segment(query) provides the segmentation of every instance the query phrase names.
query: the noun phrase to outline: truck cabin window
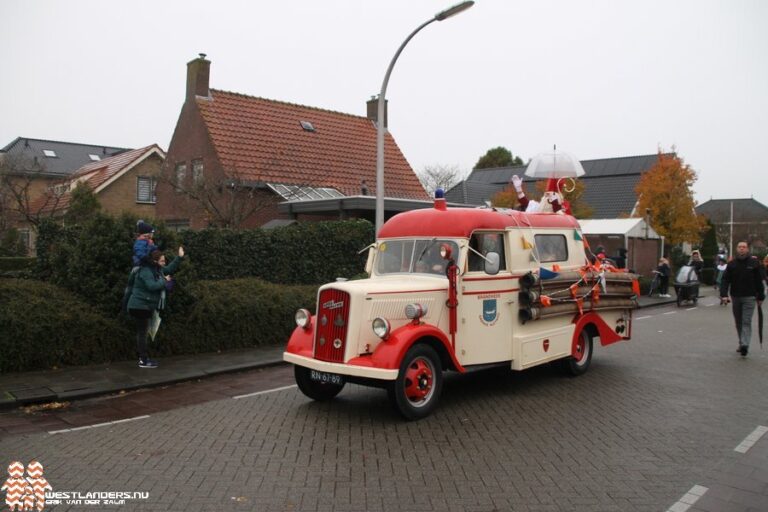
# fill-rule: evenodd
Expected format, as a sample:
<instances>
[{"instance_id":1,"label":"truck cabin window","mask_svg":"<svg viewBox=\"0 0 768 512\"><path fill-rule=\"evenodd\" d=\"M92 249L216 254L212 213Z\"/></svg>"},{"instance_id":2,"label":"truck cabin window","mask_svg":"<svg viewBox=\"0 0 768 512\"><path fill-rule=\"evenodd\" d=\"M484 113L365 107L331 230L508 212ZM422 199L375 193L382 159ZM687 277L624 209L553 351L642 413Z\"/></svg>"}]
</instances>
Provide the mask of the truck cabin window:
<instances>
[{"instance_id":1,"label":"truck cabin window","mask_svg":"<svg viewBox=\"0 0 768 512\"><path fill-rule=\"evenodd\" d=\"M568 255L566 237L563 235L552 235L538 234L534 236L535 242L535 250L537 254L539 262L543 263L548 262L556 262L567 261Z\"/></svg>"},{"instance_id":2,"label":"truck cabin window","mask_svg":"<svg viewBox=\"0 0 768 512\"><path fill-rule=\"evenodd\" d=\"M502 233L476 232L470 237L470 247L476 251L484 255L490 252L495 252L499 254L500 261L499 270L501 271L506 270L506 261L504 247L504 238ZM470 250L468 253L468 271L473 272L483 272L485 268L485 260L477 254Z\"/></svg>"},{"instance_id":3,"label":"truck cabin window","mask_svg":"<svg viewBox=\"0 0 768 512\"><path fill-rule=\"evenodd\" d=\"M456 259L459 253L458 244L452 240L436 239L412 240L388 240L379 244L376 265L376 274L381 275L400 273L419 273L445 276L448 262L441 257L440 250L442 244L448 244L451 248L452 253Z\"/></svg>"}]
</instances>

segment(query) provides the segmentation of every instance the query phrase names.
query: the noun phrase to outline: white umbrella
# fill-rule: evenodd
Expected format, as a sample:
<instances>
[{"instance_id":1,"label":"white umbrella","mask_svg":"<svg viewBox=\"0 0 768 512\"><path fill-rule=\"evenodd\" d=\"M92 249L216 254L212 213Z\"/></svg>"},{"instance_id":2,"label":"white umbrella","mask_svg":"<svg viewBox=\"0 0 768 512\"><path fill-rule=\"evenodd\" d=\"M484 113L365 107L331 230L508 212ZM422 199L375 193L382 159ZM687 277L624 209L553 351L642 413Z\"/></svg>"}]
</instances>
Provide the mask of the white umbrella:
<instances>
[{"instance_id":1,"label":"white umbrella","mask_svg":"<svg viewBox=\"0 0 768 512\"><path fill-rule=\"evenodd\" d=\"M559 178L570 177L574 178L586 174L578 159L569 154L552 152L553 153L540 153L533 158L526 170L525 175L534 178Z\"/></svg>"}]
</instances>

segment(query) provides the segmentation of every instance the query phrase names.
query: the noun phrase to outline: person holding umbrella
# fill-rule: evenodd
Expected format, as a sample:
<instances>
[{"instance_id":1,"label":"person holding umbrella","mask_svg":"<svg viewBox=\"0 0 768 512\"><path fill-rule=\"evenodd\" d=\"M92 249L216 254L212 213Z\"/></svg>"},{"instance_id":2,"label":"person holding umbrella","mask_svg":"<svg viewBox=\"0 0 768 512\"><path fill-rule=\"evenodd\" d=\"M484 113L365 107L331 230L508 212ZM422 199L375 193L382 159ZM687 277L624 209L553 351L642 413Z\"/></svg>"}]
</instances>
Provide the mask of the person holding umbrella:
<instances>
[{"instance_id":1,"label":"person holding umbrella","mask_svg":"<svg viewBox=\"0 0 768 512\"><path fill-rule=\"evenodd\" d=\"M752 327L752 319L756 306L758 309L759 319L762 320L762 311L760 307L765 297L765 292L763 283L765 273L759 260L754 256L750 254L748 245L746 241L740 241L737 246L736 256L727 265L721 281L720 292L721 303L725 303L730 292L733 313L737 332L739 337L739 346L737 350L743 357L748 354L751 339ZM760 341L762 346L762 321L759 326Z\"/></svg>"}]
</instances>

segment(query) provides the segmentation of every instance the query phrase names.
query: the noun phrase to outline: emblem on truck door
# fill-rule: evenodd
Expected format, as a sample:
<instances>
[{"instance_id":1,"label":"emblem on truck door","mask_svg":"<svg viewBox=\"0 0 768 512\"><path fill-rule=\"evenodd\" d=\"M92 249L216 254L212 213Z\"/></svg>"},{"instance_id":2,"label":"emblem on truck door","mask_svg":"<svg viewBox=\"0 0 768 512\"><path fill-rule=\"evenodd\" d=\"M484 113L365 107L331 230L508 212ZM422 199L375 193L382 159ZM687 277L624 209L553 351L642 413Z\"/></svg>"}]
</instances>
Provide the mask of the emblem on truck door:
<instances>
[{"instance_id":1,"label":"emblem on truck door","mask_svg":"<svg viewBox=\"0 0 768 512\"><path fill-rule=\"evenodd\" d=\"M489 326L494 324L498 318L497 299L485 299L482 303L482 312L481 319L483 323Z\"/></svg>"}]
</instances>

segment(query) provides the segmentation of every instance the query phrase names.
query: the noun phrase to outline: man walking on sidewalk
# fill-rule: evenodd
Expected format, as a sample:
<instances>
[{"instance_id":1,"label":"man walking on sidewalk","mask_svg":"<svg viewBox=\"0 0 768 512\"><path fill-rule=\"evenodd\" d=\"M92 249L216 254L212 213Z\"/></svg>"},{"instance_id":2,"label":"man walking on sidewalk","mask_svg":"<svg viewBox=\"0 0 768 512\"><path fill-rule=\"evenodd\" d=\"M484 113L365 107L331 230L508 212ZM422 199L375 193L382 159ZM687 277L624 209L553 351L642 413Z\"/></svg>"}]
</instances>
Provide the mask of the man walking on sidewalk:
<instances>
[{"instance_id":1,"label":"man walking on sidewalk","mask_svg":"<svg viewBox=\"0 0 768 512\"><path fill-rule=\"evenodd\" d=\"M739 351L742 356L746 356L750 346L752 317L756 306L759 307L765 298L763 283L763 272L759 260L750 254L747 242L743 241L738 243L735 259L728 263L722 278L720 289L721 302L726 301L730 290L730 294L732 301L732 308L739 339Z\"/></svg>"}]
</instances>

